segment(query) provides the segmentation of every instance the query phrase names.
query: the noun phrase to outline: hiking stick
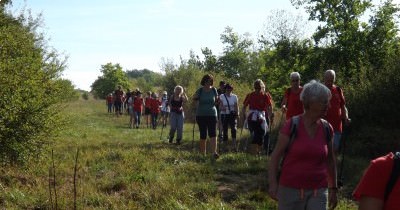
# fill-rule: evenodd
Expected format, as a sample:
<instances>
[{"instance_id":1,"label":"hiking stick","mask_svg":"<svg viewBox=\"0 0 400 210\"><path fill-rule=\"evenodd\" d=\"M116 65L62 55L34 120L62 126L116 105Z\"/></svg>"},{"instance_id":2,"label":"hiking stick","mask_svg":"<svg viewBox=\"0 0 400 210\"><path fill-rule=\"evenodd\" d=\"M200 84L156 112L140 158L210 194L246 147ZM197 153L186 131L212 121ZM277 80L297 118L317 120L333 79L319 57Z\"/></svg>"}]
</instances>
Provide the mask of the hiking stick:
<instances>
[{"instance_id":1,"label":"hiking stick","mask_svg":"<svg viewBox=\"0 0 400 210\"><path fill-rule=\"evenodd\" d=\"M344 126L341 138L342 146L341 151L342 149L342 157L340 165L340 170L338 178L338 186L339 188L343 186L344 184L343 175L344 163L345 157L346 139L344 137L348 132L347 130L349 129L350 125L345 125L344 123L342 124L346 126Z\"/></svg>"}]
</instances>

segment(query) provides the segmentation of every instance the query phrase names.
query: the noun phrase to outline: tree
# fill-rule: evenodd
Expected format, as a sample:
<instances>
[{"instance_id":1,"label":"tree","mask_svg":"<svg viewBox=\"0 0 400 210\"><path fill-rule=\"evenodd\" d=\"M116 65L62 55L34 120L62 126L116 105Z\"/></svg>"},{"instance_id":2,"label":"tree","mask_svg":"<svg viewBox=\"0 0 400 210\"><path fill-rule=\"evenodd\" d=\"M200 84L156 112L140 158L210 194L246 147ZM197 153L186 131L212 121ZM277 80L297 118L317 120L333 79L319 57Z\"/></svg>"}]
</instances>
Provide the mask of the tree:
<instances>
[{"instance_id":1,"label":"tree","mask_svg":"<svg viewBox=\"0 0 400 210\"><path fill-rule=\"evenodd\" d=\"M0 94L3 98L0 101L0 161L3 163L18 163L22 162L30 157L36 157L53 136L62 128L62 120L60 112L62 107L60 103L74 94L73 86L70 81L60 79L61 72L65 69L66 60L59 55L55 50L48 47L44 36L36 31L41 25L41 18L33 18L30 14L26 14L22 12L19 16L15 17L5 12L4 7L0 7Z\"/></svg>"},{"instance_id":2,"label":"tree","mask_svg":"<svg viewBox=\"0 0 400 210\"><path fill-rule=\"evenodd\" d=\"M250 64L249 60L251 52L251 47L253 46L253 42L250 38L250 34L245 34L244 36L240 36L236 33L235 33L231 27L226 27L224 33L220 37L223 44L225 44L222 57L220 55L218 62L218 66L225 75L231 78L245 79L245 75L249 72Z\"/></svg>"},{"instance_id":3,"label":"tree","mask_svg":"<svg viewBox=\"0 0 400 210\"><path fill-rule=\"evenodd\" d=\"M119 84L124 89L128 89L129 87L129 81L127 75L122 69L122 67L118 64L106 63L108 64L102 65L100 70L102 74L102 75L98 77L91 86L93 94L96 97L103 99L110 93L114 91Z\"/></svg>"}]
</instances>

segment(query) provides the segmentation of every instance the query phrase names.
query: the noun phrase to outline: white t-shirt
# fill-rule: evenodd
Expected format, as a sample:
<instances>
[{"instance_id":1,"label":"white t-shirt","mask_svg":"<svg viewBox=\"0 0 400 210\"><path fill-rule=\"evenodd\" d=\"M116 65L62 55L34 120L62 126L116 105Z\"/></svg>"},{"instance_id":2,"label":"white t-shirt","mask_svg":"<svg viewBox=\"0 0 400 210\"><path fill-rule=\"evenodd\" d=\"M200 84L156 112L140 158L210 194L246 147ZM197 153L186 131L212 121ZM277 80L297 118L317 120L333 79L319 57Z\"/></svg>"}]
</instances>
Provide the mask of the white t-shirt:
<instances>
[{"instance_id":1,"label":"white t-shirt","mask_svg":"<svg viewBox=\"0 0 400 210\"><path fill-rule=\"evenodd\" d=\"M170 107L168 105L168 100L167 96L163 96L161 102L161 111L166 112L170 112Z\"/></svg>"},{"instance_id":2,"label":"white t-shirt","mask_svg":"<svg viewBox=\"0 0 400 210\"><path fill-rule=\"evenodd\" d=\"M235 104L239 103L238 102L238 100L237 95L233 94L230 94L230 96L224 95L226 94L221 94L220 97L220 102L225 109L225 112L224 109L221 109L221 114L230 114L230 111L235 111ZM227 99L229 102L229 107L228 109L228 104Z\"/></svg>"}]
</instances>

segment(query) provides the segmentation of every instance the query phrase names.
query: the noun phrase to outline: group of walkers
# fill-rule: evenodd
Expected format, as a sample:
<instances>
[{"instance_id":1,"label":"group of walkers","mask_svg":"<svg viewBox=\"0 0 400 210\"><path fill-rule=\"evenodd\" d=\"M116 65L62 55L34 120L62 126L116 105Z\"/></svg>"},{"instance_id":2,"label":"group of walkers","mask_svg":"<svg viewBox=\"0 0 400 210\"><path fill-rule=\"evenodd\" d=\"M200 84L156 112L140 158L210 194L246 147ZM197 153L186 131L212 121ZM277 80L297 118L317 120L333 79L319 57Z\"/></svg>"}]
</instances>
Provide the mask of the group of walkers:
<instances>
[{"instance_id":1,"label":"group of walkers","mask_svg":"<svg viewBox=\"0 0 400 210\"><path fill-rule=\"evenodd\" d=\"M237 137L237 128L239 117L243 126L249 129L251 138L248 150L252 154L259 155L263 149L267 155L271 154L268 169L269 196L278 201L278 209L319 209L334 209L338 201L337 158L341 145L341 138L344 125L348 125L350 121L343 91L339 86L335 85L336 74L334 70L327 70L324 75L323 83L313 80L302 86L300 81L301 77L298 72L291 72L290 77L291 86L285 90L281 105L282 111L286 119L279 131L279 136L273 149L270 143L269 135L274 118L272 97L262 80L258 79L253 83L254 90L246 95L240 111L238 95L233 94L234 86L221 81L218 89L213 86L214 82L213 76L209 74L203 76L200 83L201 87L195 91L192 100L197 102L195 119L200 133L199 150L201 154L206 155L209 147L211 156L214 160L219 158L218 142L229 147L228 134L229 127L231 137L230 146L234 152L239 150L239 143ZM158 113L162 110L165 116L162 121L162 125L166 126L168 114L171 128L167 139L172 143L177 132L176 143L181 144L184 119L183 104L189 100L181 86L176 86L173 94L169 98L165 91L159 100L157 94L149 92L147 97L143 100L140 92L132 93L131 100L128 105L133 103L134 122L137 128L140 122L141 109L135 109L136 98L138 106L145 107L145 114L151 114L152 126L156 127ZM400 204L399 200L394 198L400 194L399 186L393 195L386 196L384 182L373 184L373 178L379 176L379 168L389 177L390 169L396 156L391 153L372 162L369 168L354 193L355 199L360 200L360 209L396 209ZM117 115L121 113L118 104L124 101L115 102L115 111ZM120 96L120 88L113 93L116 97ZM400 172L400 160L398 166Z\"/></svg>"}]
</instances>

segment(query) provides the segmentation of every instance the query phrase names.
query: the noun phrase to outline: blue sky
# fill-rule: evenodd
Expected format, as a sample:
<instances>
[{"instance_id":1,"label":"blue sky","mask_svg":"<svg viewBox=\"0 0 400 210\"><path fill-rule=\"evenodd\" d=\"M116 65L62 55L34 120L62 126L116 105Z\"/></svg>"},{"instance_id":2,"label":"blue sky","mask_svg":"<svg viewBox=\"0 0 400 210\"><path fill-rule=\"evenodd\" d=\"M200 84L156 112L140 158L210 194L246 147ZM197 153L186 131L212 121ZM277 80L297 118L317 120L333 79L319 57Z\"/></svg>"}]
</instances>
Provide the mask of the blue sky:
<instances>
[{"instance_id":1,"label":"blue sky","mask_svg":"<svg viewBox=\"0 0 400 210\"><path fill-rule=\"evenodd\" d=\"M64 72L63 77L71 80L76 87L85 90L90 90L90 86L99 75L101 66L109 62L118 63L126 70L146 68L155 71L160 71L160 63L162 58L173 60L177 65L180 56L187 60L190 50L201 56L201 48L208 47L218 56L222 50L220 35L226 26L232 27L234 31L243 34L247 32L255 39L262 30L267 18L273 10L282 9L289 11L296 15L301 13L290 4L290 0L115 0L111 1L99 0L94 1L82 0L71 0L67 1L55 0L14 0L10 11L18 11L24 8L31 9L33 14L42 13L44 20L44 32L50 40L48 44L58 51L68 56L68 67Z\"/></svg>"}]
</instances>

